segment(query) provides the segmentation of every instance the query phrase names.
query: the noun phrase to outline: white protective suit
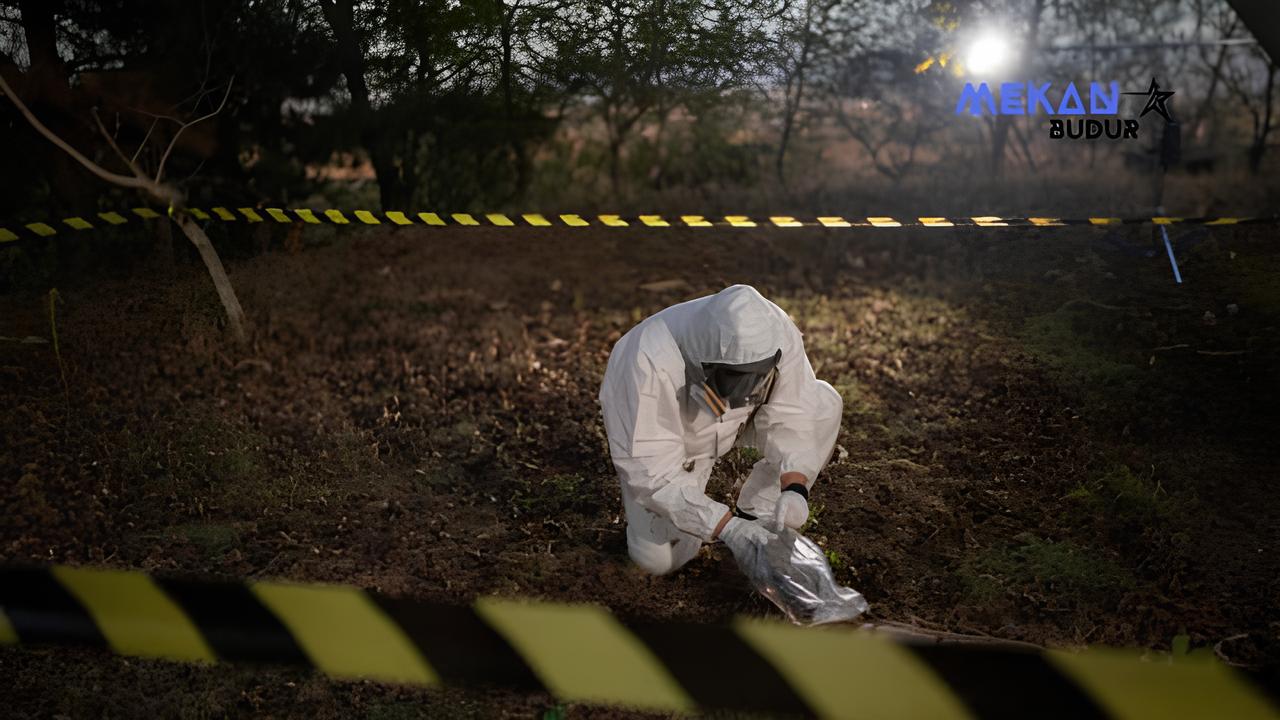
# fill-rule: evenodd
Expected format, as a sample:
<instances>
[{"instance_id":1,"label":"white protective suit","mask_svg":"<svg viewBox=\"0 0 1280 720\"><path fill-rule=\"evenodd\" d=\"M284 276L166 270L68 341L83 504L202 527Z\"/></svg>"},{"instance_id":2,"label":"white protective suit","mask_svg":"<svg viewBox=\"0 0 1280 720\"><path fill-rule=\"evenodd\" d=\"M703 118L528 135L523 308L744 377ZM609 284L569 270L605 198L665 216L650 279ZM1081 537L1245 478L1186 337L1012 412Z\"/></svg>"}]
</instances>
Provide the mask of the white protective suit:
<instances>
[{"instance_id":1,"label":"white protective suit","mask_svg":"<svg viewBox=\"0 0 1280 720\"><path fill-rule=\"evenodd\" d=\"M611 353L599 397L612 458L620 477L630 557L650 573L663 574L685 565L711 537L729 508L704 494L714 461L736 444L755 446L762 454L736 500L739 509L760 517L771 517L780 494L780 474L799 471L810 485L832 455L842 416L842 399L830 384L817 379L803 348L801 333L783 310L748 285L734 285L718 293L672 306L646 319L618 340ZM731 408L718 418L690 378L689 368L705 363L745 364L771 357L780 349L779 371L768 401L758 407L751 427L746 426L754 407Z\"/></svg>"}]
</instances>

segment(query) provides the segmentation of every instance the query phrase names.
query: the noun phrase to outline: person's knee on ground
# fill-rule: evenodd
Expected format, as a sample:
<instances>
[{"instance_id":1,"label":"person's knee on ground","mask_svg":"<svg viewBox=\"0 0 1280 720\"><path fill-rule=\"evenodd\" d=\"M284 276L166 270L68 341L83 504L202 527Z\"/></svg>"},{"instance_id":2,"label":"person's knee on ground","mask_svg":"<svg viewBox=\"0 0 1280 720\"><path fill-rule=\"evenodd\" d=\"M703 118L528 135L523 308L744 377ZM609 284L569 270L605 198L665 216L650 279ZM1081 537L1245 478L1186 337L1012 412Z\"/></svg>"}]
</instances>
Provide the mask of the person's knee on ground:
<instances>
[{"instance_id":1,"label":"person's knee on ground","mask_svg":"<svg viewBox=\"0 0 1280 720\"><path fill-rule=\"evenodd\" d=\"M636 535L629 524L627 532L628 555L635 564L643 570L654 575L664 575L679 569L695 557L701 545L701 541L692 536L671 541L656 542Z\"/></svg>"},{"instance_id":2,"label":"person's knee on ground","mask_svg":"<svg viewBox=\"0 0 1280 720\"><path fill-rule=\"evenodd\" d=\"M843 406L843 400L841 396L830 383L824 380L818 380L817 383L822 390L822 397L827 401L824 405L827 411L822 414L823 419L838 425L842 418Z\"/></svg>"},{"instance_id":3,"label":"person's knee on ground","mask_svg":"<svg viewBox=\"0 0 1280 720\"><path fill-rule=\"evenodd\" d=\"M826 454L823 463L823 468L829 463L834 453L836 440L838 436L843 417L843 399L830 383L818 379L818 385L822 392L820 396L824 397L823 410L818 417L818 435L828 439Z\"/></svg>"}]
</instances>

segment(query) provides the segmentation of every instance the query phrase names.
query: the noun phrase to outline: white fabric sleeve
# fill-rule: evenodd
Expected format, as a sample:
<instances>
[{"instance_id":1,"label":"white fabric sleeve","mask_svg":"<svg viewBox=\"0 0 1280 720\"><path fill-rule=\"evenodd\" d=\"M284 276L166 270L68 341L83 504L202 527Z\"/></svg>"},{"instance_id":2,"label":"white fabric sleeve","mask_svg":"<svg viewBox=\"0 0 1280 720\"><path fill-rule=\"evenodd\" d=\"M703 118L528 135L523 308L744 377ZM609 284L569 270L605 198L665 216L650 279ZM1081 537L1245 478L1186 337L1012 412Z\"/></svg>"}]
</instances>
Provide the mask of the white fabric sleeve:
<instances>
[{"instance_id":1,"label":"white fabric sleeve","mask_svg":"<svg viewBox=\"0 0 1280 720\"><path fill-rule=\"evenodd\" d=\"M755 418L756 431L764 456L781 469L779 473L798 472L804 475L810 487L824 465L836 439L833 432L838 433L839 425L823 418L823 414L829 414L823 392L805 352L800 332L792 324L778 367L779 373L769 401L761 406Z\"/></svg>"},{"instance_id":2,"label":"white fabric sleeve","mask_svg":"<svg viewBox=\"0 0 1280 720\"><path fill-rule=\"evenodd\" d=\"M612 460L622 480L642 507L668 520L678 529L709 542L719 522L729 510L727 506L708 497L697 480L698 474L684 470L685 450L680 405L675 386L665 372L656 367L647 355L639 351L633 356L609 367L600 396Z\"/></svg>"}]
</instances>

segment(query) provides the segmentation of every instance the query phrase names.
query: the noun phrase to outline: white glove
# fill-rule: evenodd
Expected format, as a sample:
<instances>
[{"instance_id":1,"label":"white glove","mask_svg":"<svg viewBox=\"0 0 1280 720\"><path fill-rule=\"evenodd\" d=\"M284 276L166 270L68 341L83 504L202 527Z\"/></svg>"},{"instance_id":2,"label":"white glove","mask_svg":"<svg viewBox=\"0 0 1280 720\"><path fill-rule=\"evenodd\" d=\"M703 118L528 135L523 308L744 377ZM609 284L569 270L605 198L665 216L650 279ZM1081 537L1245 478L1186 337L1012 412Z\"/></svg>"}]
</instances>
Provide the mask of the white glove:
<instances>
[{"instance_id":1,"label":"white glove","mask_svg":"<svg viewBox=\"0 0 1280 720\"><path fill-rule=\"evenodd\" d=\"M770 540L776 536L759 522L746 520L736 517L732 517L720 532L719 537L729 548L734 555L739 558L747 557L752 550L761 548Z\"/></svg>"},{"instance_id":2,"label":"white glove","mask_svg":"<svg viewBox=\"0 0 1280 720\"><path fill-rule=\"evenodd\" d=\"M798 531L809 518L809 507L806 498L797 492L789 491L783 491L777 501L773 523L774 529L779 531L785 526Z\"/></svg>"}]
</instances>

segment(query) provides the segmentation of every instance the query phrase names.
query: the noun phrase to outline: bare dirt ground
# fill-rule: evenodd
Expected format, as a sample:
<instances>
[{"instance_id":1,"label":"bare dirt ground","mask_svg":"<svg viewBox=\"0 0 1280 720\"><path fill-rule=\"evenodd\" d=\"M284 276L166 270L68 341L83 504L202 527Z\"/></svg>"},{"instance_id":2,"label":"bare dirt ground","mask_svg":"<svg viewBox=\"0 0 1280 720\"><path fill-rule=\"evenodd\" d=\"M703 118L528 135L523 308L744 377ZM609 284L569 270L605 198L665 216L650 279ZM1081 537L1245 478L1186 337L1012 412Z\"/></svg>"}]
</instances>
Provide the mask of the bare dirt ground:
<instances>
[{"instance_id":1,"label":"bare dirt ground","mask_svg":"<svg viewBox=\"0 0 1280 720\"><path fill-rule=\"evenodd\" d=\"M1182 634L1198 649L1275 674L1280 664L1280 502L1274 434L1280 414L1280 251L1273 226L1180 232L1186 285L1177 287L1147 228L842 231L376 229L307 236L309 248L233 259L230 272L255 328L251 348L236 352L220 338L220 309L206 276L188 264L172 280L138 267L116 267L62 287L57 326L66 383L50 345L0 344L0 392L4 394L0 561L80 563L210 575L351 583L393 594L462 603L487 593L601 603L623 614L713 622L738 614L778 615L739 575L725 549L713 547L672 577L647 578L627 562L616 479L610 468L595 396L610 346L633 323L666 305L738 282L751 283L790 312L804 332L815 371L843 393L846 414L837 459L818 480L809 534L825 547L839 578L869 598L872 619L1063 646L1120 645L1167 652ZM539 717L548 710L578 718L628 714L497 692L409 690L262 668L194 668L67 650L3 649L0 660L9 716ZM44 297L0 297L6 336L50 336ZM714 492L723 496L751 458L735 453L713 477Z\"/></svg>"}]
</instances>

